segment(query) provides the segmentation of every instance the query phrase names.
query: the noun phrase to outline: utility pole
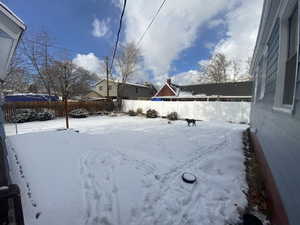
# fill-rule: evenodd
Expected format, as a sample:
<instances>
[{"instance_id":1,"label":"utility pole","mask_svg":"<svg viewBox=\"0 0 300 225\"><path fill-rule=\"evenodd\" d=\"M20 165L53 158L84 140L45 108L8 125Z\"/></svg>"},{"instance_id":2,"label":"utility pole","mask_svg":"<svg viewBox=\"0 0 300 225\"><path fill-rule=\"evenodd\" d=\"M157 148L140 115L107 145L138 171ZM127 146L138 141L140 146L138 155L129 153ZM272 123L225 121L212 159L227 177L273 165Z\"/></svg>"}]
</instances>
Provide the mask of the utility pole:
<instances>
[{"instance_id":1,"label":"utility pole","mask_svg":"<svg viewBox=\"0 0 300 225\"><path fill-rule=\"evenodd\" d=\"M106 86L107 94L107 99L109 99L109 57L107 56L105 57L106 71L106 76L107 88Z\"/></svg>"}]
</instances>

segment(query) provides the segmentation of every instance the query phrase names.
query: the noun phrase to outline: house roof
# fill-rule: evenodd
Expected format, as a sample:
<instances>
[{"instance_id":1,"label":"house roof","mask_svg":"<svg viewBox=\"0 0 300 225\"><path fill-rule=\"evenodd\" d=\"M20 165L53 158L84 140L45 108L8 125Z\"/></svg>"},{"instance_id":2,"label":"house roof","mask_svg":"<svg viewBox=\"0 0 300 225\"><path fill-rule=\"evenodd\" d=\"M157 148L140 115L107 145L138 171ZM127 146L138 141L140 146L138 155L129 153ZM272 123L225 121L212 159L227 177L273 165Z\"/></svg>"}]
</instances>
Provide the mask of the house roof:
<instances>
[{"instance_id":1,"label":"house roof","mask_svg":"<svg viewBox=\"0 0 300 225\"><path fill-rule=\"evenodd\" d=\"M222 96L251 96L252 94L252 86L253 82L251 81L246 81L242 82L236 82L216 83L200 84L190 85L180 86L180 91L183 92L189 92L193 94L191 95L204 95L209 96L213 95Z\"/></svg>"},{"instance_id":2,"label":"house roof","mask_svg":"<svg viewBox=\"0 0 300 225\"><path fill-rule=\"evenodd\" d=\"M5 14L20 27L21 27L23 31L24 29L25 31L26 27L25 23L8 8L4 3L0 2L0 11L4 13Z\"/></svg>"},{"instance_id":3,"label":"house roof","mask_svg":"<svg viewBox=\"0 0 300 225\"><path fill-rule=\"evenodd\" d=\"M180 86L175 84L169 84L166 82L164 86L156 93L155 97L159 97L158 94L162 88L166 86L167 85L174 93L177 98L197 97L210 96L252 96L252 81L246 81L242 82L236 82L216 83L198 84L188 85L184 85Z\"/></svg>"},{"instance_id":4,"label":"house roof","mask_svg":"<svg viewBox=\"0 0 300 225\"><path fill-rule=\"evenodd\" d=\"M155 89L153 85L149 84L149 85L138 84L129 82L127 82L124 84L138 87L149 88L153 88ZM106 81L106 79L103 79L99 81L95 84L93 85L96 86L100 83L104 81ZM118 83L122 83L122 82L109 79L110 82Z\"/></svg>"},{"instance_id":5,"label":"house roof","mask_svg":"<svg viewBox=\"0 0 300 225\"><path fill-rule=\"evenodd\" d=\"M158 95L163 89L165 87L169 88L174 94L176 96L178 92L178 90L176 86L177 85L169 84L167 81L156 93L154 96L154 97L158 96Z\"/></svg>"}]
</instances>

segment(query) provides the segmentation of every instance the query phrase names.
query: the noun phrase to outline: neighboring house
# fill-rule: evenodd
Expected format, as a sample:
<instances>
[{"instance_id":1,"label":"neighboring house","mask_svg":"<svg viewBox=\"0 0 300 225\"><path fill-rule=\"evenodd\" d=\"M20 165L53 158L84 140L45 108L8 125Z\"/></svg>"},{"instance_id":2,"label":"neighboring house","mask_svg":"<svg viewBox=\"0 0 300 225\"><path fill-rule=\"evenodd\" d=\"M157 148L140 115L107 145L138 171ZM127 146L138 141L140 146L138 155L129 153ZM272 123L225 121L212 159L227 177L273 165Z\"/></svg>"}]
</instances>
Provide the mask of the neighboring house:
<instances>
[{"instance_id":1,"label":"neighboring house","mask_svg":"<svg viewBox=\"0 0 300 225\"><path fill-rule=\"evenodd\" d=\"M153 85L149 84L141 85L143 84L138 84L130 83L128 82L124 84L116 81L110 80L108 82L109 97L112 98L117 98L118 96L122 98L123 99L149 99L155 94L156 90ZM92 98L96 98L107 97L107 81L108 80L104 79L95 84L93 90L85 97L89 96Z\"/></svg>"},{"instance_id":2,"label":"neighboring house","mask_svg":"<svg viewBox=\"0 0 300 225\"><path fill-rule=\"evenodd\" d=\"M169 101L167 100L186 101L192 100L207 101L213 101L217 100L226 101L251 101L252 93L252 81L238 82L216 83L201 84L185 85L177 85L172 83L169 78L161 88L155 95L151 100L162 100Z\"/></svg>"},{"instance_id":3,"label":"neighboring house","mask_svg":"<svg viewBox=\"0 0 300 225\"><path fill-rule=\"evenodd\" d=\"M251 73L255 78L254 98L252 103L251 116L252 137L255 149L263 166L266 177L266 182L273 205L273 211L272 215L273 225L296 225L300 224L300 179L299 175L300 167L300 100L299 49L299 0L265 0L263 10L258 36L251 66Z\"/></svg>"}]
</instances>

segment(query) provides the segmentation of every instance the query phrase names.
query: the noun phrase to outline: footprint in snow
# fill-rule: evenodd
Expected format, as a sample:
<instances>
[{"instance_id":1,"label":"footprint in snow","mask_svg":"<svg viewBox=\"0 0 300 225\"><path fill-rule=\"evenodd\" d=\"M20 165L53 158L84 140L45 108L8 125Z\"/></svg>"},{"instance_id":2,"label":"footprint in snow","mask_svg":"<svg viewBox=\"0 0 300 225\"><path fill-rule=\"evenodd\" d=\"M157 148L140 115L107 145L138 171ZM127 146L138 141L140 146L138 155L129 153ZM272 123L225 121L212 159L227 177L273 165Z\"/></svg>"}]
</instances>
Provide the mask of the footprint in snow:
<instances>
[{"instance_id":1,"label":"footprint in snow","mask_svg":"<svg viewBox=\"0 0 300 225\"><path fill-rule=\"evenodd\" d=\"M41 212L37 212L39 213L36 213L35 218L38 219L42 213Z\"/></svg>"}]
</instances>

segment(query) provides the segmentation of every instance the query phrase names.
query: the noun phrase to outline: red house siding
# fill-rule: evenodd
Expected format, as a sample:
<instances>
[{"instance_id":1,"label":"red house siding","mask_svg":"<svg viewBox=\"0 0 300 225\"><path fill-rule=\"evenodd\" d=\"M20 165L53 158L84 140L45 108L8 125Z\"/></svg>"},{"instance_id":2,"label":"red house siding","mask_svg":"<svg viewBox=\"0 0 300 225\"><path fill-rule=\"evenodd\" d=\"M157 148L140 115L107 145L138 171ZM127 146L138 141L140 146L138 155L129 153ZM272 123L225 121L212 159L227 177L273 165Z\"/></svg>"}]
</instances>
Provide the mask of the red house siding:
<instances>
[{"instance_id":1,"label":"red house siding","mask_svg":"<svg viewBox=\"0 0 300 225\"><path fill-rule=\"evenodd\" d=\"M156 97L163 96L175 96L174 92L171 90L169 86L165 84L163 88L157 93Z\"/></svg>"}]
</instances>

